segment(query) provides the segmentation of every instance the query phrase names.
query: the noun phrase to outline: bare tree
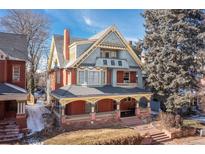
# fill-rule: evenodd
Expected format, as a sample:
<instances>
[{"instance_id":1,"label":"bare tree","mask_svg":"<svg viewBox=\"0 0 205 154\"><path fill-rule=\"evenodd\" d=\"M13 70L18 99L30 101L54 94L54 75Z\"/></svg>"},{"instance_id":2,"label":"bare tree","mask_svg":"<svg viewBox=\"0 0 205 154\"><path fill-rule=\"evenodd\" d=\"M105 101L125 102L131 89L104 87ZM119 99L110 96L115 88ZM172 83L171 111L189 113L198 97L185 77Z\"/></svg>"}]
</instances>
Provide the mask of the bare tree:
<instances>
[{"instance_id":1,"label":"bare tree","mask_svg":"<svg viewBox=\"0 0 205 154\"><path fill-rule=\"evenodd\" d=\"M43 53L47 52L48 48L47 46L47 42L49 35L49 30L50 24L48 19L49 18L44 15L35 12L31 10L8 10L6 15L0 18L0 25L4 28L6 32L16 33L19 34L23 34L27 36L27 45L28 51L27 70L28 88L31 93L35 92L34 91L35 85L35 79L34 77L36 72L39 68L39 63Z\"/></svg>"}]
</instances>

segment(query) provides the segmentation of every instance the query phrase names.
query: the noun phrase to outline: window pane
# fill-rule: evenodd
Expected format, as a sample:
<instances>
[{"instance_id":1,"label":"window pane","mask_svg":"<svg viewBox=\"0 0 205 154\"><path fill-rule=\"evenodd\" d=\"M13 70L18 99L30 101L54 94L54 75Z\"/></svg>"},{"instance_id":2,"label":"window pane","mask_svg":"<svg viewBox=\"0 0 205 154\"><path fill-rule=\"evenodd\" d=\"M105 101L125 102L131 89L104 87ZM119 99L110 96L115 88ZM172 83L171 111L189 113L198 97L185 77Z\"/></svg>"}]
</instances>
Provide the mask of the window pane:
<instances>
[{"instance_id":1,"label":"window pane","mask_svg":"<svg viewBox=\"0 0 205 154\"><path fill-rule=\"evenodd\" d=\"M14 81L20 81L20 66L13 66L12 79Z\"/></svg>"},{"instance_id":2,"label":"window pane","mask_svg":"<svg viewBox=\"0 0 205 154\"><path fill-rule=\"evenodd\" d=\"M103 60L103 65L107 65L107 60Z\"/></svg>"},{"instance_id":3,"label":"window pane","mask_svg":"<svg viewBox=\"0 0 205 154\"><path fill-rule=\"evenodd\" d=\"M111 65L115 65L115 61L113 60L111 60Z\"/></svg>"},{"instance_id":4,"label":"window pane","mask_svg":"<svg viewBox=\"0 0 205 154\"><path fill-rule=\"evenodd\" d=\"M79 84L83 84L84 82L84 71L79 71Z\"/></svg>"},{"instance_id":5,"label":"window pane","mask_svg":"<svg viewBox=\"0 0 205 154\"><path fill-rule=\"evenodd\" d=\"M122 66L122 61L118 61L118 65L121 66Z\"/></svg>"}]
</instances>

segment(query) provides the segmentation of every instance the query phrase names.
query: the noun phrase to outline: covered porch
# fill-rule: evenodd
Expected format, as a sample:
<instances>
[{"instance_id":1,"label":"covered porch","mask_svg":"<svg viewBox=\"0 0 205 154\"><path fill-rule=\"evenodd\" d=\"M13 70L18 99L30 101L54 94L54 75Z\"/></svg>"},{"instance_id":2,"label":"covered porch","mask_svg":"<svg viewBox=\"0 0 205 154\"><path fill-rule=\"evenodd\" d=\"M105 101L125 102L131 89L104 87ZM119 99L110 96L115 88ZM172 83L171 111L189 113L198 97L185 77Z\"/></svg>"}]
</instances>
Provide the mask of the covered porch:
<instances>
[{"instance_id":1,"label":"covered porch","mask_svg":"<svg viewBox=\"0 0 205 154\"><path fill-rule=\"evenodd\" d=\"M23 89L21 88L10 84L4 83L5 84L0 84L0 121L7 121L11 120L16 122L19 126L22 129L27 127L26 122L26 118L25 107L27 99L27 92Z\"/></svg>"},{"instance_id":2,"label":"covered porch","mask_svg":"<svg viewBox=\"0 0 205 154\"><path fill-rule=\"evenodd\" d=\"M62 123L66 123L68 124L77 121L87 121L93 123L97 121L108 119L112 119L119 120L124 117L136 116L137 118L149 116L151 111L150 106L150 99L152 94L147 91L143 91L143 89L138 89L134 88L132 89L128 88L110 87L108 88L112 88L113 92L111 93L107 93L95 95L96 89L94 88L91 89L87 87L83 87L85 90L84 94L92 91L92 95L87 95L81 96L77 95L74 97L63 97L59 98L53 96L52 102L55 114L56 114ZM70 92L74 90L73 87L69 87ZM68 91L64 91L67 96ZM113 93L118 91L122 93ZM79 89L75 86L75 90ZM97 90L99 93L99 86ZM102 91L104 89L101 89L101 93ZM62 93L62 88L61 91Z\"/></svg>"}]
</instances>

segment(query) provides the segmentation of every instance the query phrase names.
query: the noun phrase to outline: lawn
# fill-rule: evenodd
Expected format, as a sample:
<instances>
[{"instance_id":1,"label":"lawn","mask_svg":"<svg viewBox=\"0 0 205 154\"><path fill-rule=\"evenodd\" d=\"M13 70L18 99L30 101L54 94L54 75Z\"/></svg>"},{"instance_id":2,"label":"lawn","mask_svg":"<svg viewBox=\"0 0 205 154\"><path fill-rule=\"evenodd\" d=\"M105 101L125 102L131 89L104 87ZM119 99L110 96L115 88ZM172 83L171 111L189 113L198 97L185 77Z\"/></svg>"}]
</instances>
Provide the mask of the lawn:
<instances>
[{"instance_id":1,"label":"lawn","mask_svg":"<svg viewBox=\"0 0 205 154\"><path fill-rule=\"evenodd\" d=\"M129 137L133 139L133 136L136 140L136 138L140 138L140 135L136 132L137 131L132 129L126 128L116 129L107 128L103 129L85 130L74 131L72 132L66 132L51 138L44 141L44 144L51 145L74 145L90 145L108 142L108 141L113 140L119 140L127 138L129 138Z\"/></svg>"}]
</instances>

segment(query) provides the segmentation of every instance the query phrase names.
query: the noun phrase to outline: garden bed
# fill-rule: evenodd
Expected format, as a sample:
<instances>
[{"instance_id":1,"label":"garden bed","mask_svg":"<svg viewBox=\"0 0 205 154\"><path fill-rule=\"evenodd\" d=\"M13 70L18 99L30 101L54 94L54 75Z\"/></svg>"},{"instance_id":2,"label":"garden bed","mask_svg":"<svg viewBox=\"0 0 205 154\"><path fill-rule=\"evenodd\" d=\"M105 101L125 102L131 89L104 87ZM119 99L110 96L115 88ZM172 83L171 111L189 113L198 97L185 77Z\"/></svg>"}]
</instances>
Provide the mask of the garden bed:
<instances>
[{"instance_id":1,"label":"garden bed","mask_svg":"<svg viewBox=\"0 0 205 154\"><path fill-rule=\"evenodd\" d=\"M136 132L136 130L131 129L127 128L123 128L121 129L104 129L86 130L82 130L71 132L67 132L63 133L51 138L44 141L44 144L53 145L127 145L132 145L147 144L151 144L152 141L151 138L150 138L146 136L140 136L140 134Z\"/></svg>"}]
</instances>

